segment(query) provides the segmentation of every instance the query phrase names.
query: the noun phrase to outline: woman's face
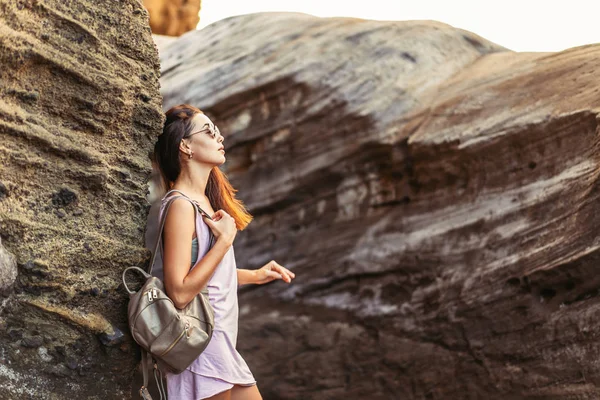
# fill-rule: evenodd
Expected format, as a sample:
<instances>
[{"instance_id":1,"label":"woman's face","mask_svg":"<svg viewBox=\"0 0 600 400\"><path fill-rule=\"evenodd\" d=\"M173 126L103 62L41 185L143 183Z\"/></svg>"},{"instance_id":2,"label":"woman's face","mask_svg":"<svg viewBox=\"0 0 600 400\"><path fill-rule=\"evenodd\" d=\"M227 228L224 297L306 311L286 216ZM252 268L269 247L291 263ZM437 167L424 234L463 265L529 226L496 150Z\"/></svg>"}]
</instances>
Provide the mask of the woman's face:
<instances>
[{"instance_id":1,"label":"woman's face","mask_svg":"<svg viewBox=\"0 0 600 400\"><path fill-rule=\"evenodd\" d=\"M189 136L183 138L179 149L183 152L182 157L191 161L206 163L212 166L217 165L222 165L225 161L225 153L223 143L224 138L208 117L203 114L196 114L192 119L192 129ZM193 158L189 160L189 151L193 152Z\"/></svg>"}]
</instances>

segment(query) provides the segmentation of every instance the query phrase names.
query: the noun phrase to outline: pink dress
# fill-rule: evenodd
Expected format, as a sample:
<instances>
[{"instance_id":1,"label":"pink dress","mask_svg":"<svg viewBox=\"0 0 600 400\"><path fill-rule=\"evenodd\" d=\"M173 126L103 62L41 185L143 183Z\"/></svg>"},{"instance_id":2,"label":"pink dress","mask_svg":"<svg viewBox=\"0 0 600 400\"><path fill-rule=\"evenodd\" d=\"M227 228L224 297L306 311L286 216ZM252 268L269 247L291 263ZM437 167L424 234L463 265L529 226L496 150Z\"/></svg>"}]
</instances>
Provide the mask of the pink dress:
<instances>
[{"instance_id":1,"label":"pink dress","mask_svg":"<svg viewBox=\"0 0 600 400\"><path fill-rule=\"evenodd\" d=\"M256 384L254 377L245 361L236 349L239 311L237 292L238 284L236 263L232 245L217 267L208 284L209 300L214 310L214 317L215 325L212 337L207 347L191 365L181 374L166 373L168 400L198 400L210 397L232 388L234 384L249 386ZM190 270L194 268L201 259L208 251L210 237L209 228L197 211L196 216L196 236L192 242L192 264ZM159 211L158 220L160 220L166 200L162 200Z\"/></svg>"}]
</instances>

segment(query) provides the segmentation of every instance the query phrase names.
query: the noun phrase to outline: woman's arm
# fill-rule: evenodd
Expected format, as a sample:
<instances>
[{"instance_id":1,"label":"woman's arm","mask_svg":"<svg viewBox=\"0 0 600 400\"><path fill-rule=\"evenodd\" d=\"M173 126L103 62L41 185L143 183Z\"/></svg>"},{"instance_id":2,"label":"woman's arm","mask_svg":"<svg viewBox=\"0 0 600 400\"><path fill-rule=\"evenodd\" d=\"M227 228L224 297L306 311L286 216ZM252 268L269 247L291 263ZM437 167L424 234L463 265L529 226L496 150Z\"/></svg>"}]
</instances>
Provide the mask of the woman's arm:
<instances>
[{"instance_id":1,"label":"woman's arm","mask_svg":"<svg viewBox=\"0 0 600 400\"><path fill-rule=\"evenodd\" d=\"M238 287L243 285L246 284L252 284L256 283L256 270L241 269L237 269Z\"/></svg>"},{"instance_id":2,"label":"woman's arm","mask_svg":"<svg viewBox=\"0 0 600 400\"><path fill-rule=\"evenodd\" d=\"M175 199L168 210L163 233L164 243L163 266L165 291L177 308L182 309L198 294L207 283L231 245L228 241L218 237L213 246L190 272L192 236L195 229L195 212L194 207L187 199Z\"/></svg>"},{"instance_id":3,"label":"woman's arm","mask_svg":"<svg viewBox=\"0 0 600 400\"><path fill-rule=\"evenodd\" d=\"M255 270L238 269L237 275L238 279L238 287L244 284L250 283L257 284L264 284L272 281L276 279L280 279L289 284L295 276L295 274L272 259L270 262L269 262L259 269Z\"/></svg>"}]
</instances>

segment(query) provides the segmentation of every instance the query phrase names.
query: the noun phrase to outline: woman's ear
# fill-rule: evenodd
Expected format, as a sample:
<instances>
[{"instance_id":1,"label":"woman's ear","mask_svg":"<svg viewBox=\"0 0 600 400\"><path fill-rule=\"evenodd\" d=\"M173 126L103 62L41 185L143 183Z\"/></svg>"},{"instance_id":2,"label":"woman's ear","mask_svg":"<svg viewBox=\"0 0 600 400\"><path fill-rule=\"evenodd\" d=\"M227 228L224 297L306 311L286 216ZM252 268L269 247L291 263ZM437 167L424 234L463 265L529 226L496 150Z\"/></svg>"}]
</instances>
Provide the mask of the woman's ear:
<instances>
[{"instance_id":1,"label":"woman's ear","mask_svg":"<svg viewBox=\"0 0 600 400\"><path fill-rule=\"evenodd\" d=\"M187 154L191 151L191 149L188 144L186 139L182 139L179 146L179 150Z\"/></svg>"}]
</instances>

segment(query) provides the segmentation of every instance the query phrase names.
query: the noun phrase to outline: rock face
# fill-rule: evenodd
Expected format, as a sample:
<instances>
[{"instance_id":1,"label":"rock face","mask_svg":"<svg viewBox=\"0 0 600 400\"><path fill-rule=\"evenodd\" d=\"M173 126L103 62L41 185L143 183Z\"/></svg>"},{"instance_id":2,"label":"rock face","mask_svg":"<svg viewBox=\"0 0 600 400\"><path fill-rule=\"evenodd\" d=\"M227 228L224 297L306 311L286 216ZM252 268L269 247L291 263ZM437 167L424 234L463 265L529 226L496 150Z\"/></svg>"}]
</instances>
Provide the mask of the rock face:
<instances>
[{"instance_id":1,"label":"rock face","mask_svg":"<svg viewBox=\"0 0 600 400\"><path fill-rule=\"evenodd\" d=\"M150 15L150 25L153 33L161 35L174 36L179 36L191 30L195 30L200 20L199 15L201 7L201 0L143 0L143 3Z\"/></svg>"},{"instance_id":2,"label":"rock face","mask_svg":"<svg viewBox=\"0 0 600 400\"><path fill-rule=\"evenodd\" d=\"M238 268L256 268L273 259L293 270L297 277L290 286L280 280L265 286L242 287L240 294L240 329L238 348L249 363L265 399L594 399L600 397L599 336L600 296L598 225L600 156L598 118L600 100L596 69L600 61L600 45L583 46L558 53L514 53L468 32L435 22L380 22L351 19L321 19L299 14L256 14L224 20L173 42L161 54L163 108L186 101L207 111L224 133L228 162L223 166L256 219L235 241Z\"/></svg>"},{"instance_id":3,"label":"rock face","mask_svg":"<svg viewBox=\"0 0 600 400\"><path fill-rule=\"evenodd\" d=\"M152 36L158 51L160 52L176 39L178 38L176 37L153 34Z\"/></svg>"},{"instance_id":4,"label":"rock face","mask_svg":"<svg viewBox=\"0 0 600 400\"><path fill-rule=\"evenodd\" d=\"M148 252L143 245L143 235L148 209L146 180L151 170L148 154L162 125L158 54L152 41L147 12L139 1L125 1L116 9L112 1L24 1L0 0L0 162L0 273L1 304L0 329L0 396L3 400L20 399L129 399L135 360L134 348L127 336L126 295L121 282L121 273L125 267L148 263Z\"/></svg>"}]
</instances>

